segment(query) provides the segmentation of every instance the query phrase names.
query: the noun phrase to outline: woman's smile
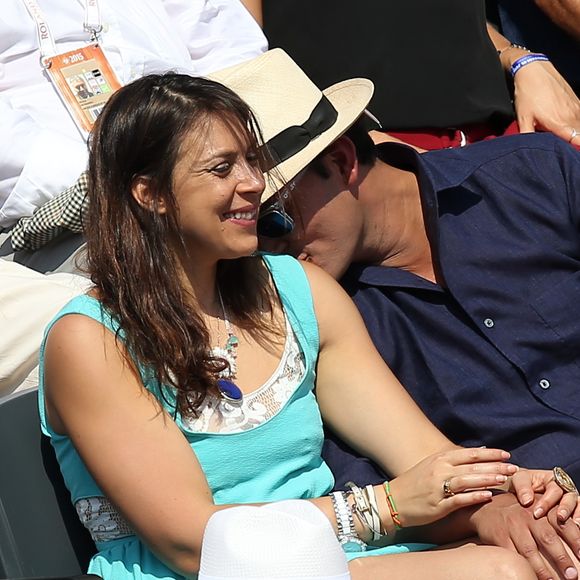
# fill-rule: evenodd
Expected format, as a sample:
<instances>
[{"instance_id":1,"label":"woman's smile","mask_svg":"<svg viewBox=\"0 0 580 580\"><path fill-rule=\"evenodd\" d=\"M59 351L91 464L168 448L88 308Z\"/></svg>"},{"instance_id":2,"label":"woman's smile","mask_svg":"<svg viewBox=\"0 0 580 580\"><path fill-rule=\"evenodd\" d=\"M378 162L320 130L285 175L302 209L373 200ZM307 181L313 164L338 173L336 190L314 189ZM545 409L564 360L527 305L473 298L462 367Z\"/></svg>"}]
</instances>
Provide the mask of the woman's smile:
<instances>
[{"instance_id":1,"label":"woman's smile","mask_svg":"<svg viewBox=\"0 0 580 580\"><path fill-rule=\"evenodd\" d=\"M224 219L241 226L247 227L256 225L258 210L258 206L252 205L253 206L248 206L227 212L223 214Z\"/></svg>"}]
</instances>

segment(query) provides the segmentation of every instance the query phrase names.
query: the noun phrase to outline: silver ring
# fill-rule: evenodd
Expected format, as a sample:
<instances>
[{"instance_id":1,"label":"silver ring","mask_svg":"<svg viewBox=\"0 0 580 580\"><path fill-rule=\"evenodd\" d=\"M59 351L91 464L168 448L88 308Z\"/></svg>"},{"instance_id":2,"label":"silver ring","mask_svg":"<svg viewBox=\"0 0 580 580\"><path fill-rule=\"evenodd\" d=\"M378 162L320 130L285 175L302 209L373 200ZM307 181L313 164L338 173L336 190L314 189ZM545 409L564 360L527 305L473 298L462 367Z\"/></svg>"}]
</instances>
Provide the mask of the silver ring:
<instances>
[{"instance_id":1,"label":"silver ring","mask_svg":"<svg viewBox=\"0 0 580 580\"><path fill-rule=\"evenodd\" d=\"M571 135L568 141L568 142L572 142L579 134L579 133L574 127L571 132Z\"/></svg>"},{"instance_id":2,"label":"silver ring","mask_svg":"<svg viewBox=\"0 0 580 580\"><path fill-rule=\"evenodd\" d=\"M443 496L446 498L454 496L455 494L451 489L450 479L445 479L442 486L443 488Z\"/></svg>"}]
</instances>

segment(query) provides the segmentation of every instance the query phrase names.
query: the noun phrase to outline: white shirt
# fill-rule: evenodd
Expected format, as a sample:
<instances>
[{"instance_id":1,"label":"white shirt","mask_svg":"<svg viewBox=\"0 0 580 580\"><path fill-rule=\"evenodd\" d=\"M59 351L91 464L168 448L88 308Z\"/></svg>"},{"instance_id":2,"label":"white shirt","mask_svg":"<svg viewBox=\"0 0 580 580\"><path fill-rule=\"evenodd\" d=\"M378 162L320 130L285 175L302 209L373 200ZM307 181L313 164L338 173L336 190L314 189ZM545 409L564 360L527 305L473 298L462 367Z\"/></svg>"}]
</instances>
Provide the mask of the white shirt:
<instances>
[{"instance_id":1,"label":"white shirt","mask_svg":"<svg viewBox=\"0 0 580 580\"><path fill-rule=\"evenodd\" d=\"M0 359L0 398L13 392L38 385L38 363L39 349L45 328L50 321L69 300L87 290L91 285L90 280L79 275L62 273L45 275L30 269L20 264L0 258Z\"/></svg>"},{"instance_id":2,"label":"white shirt","mask_svg":"<svg viewBox=\"0 0 580 580\"><path fill-rule=\"evenodd\" d=\"M21 0L3 0L0 15L0 227L7 227L71 185L87 165L86 143L39 63L40 54L35 23ZM254 57L266 50L267 43L262 31L239 0L99 0L103 30L100 44L122 85L146 74L171 70L198 75L203 75ZM83 30L84 0L37 0L47 22L59 53L73 50L89 42L89 34Z\"/></svg>"}]
</instances>

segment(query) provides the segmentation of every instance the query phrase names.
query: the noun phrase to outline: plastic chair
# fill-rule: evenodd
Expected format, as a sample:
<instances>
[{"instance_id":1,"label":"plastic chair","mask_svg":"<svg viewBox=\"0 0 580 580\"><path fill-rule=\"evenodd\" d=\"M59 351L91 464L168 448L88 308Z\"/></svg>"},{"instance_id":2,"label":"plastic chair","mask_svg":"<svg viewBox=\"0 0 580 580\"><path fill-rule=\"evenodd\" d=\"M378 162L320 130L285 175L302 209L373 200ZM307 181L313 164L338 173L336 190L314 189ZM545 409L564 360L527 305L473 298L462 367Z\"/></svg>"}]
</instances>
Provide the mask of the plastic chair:
<instances>
[{"instance_id":1,"label":"plastic chair","mask_svg":"<svg viewBox=\"0 0 580 580\"><path fill-rule=\"evenodd\" d=\"M37 389L29 389L0 399L0 578L68 578L81 575L85 572L90 558L95 552L95 547L88 533L80 522L72 504L49 440L41 434L37 404ZM98 576L83 575L85 580Z\"/></svg>"}]
</instances>

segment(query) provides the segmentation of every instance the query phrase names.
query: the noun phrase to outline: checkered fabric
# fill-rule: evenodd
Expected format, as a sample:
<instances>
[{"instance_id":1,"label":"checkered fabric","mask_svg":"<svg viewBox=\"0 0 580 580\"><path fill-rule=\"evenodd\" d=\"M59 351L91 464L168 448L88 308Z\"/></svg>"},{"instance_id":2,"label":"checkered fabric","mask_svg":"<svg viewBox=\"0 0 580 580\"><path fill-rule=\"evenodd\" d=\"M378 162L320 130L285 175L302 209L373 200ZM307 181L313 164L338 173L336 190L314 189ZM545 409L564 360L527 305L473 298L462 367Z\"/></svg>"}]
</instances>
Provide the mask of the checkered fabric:
<instances>
[{"instance_id":1,"label":"checkered fabric","mask_svg":"<svg viewBox=\"0 0 580 580\"><path fill-rule=\"evenodd\" d=\"M21 218L10 232L13 251L26 250L36 250L42 247L66 230L78 233L83 232L83 217L86 213L88 202L87 192L88 188L88 172L83 172L75 183L70 187L38 208L32 216Z\"/></svg>"}]
</instances>

